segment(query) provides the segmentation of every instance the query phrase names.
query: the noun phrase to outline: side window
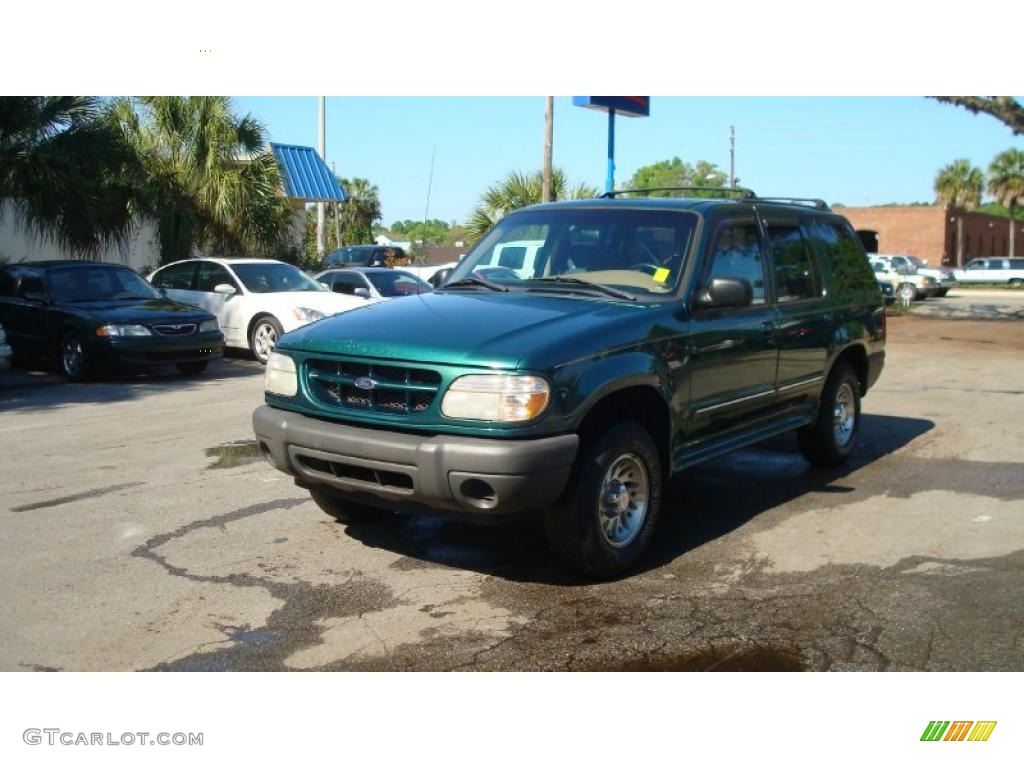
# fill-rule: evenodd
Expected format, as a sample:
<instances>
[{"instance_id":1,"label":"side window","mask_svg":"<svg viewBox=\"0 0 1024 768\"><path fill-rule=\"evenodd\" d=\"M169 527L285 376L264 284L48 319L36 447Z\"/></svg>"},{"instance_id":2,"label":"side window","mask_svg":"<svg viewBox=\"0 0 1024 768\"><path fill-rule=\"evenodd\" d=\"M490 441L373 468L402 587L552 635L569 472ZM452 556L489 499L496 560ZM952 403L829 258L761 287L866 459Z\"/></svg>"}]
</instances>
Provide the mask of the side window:
<instances>
[{"instance_id":1,"label":"side window","mask_svg":"<svg viewBox=\"0 0 1024 768\"><path fill-rule=\"evenodd\" d=\"M768 224L767 232L773 255L777 301L781 303L819 297L821 293L821 279L815 262L798 225Z\"/></svg>"},{"instance_id":2,"label":"side window","mask_svg":"<svg viewBox=\"0 0 1024 768\"><path fill-rule=\"evenodd\" d=\"M157 288L184 290L192 290L192 280L197 264L186 262L170 266L158 272L153 278L152 284Z\"/></svg>"},{"instance_id":3,"label":"side window","mask_svg":"<svg viewBox=\"0 0 1024 768\"><path fill-rule=\"evenodd\" d=\"M501 247L498 265L515 270L519 270L523 268L525 260L526 250L526 246L505 246ZM497 247L494 251L498 251Z\"/></svg>"},{"instance_id":4,"label":"side window","mask_svg":"<svg viewBox=\"0 0 1024 768\"><path fill-rule=\"evenodd\" d=\"M828 264L834 280L834 287L836 294L840 295L865 291L878 291L873 272L858 238L848 229L830 221L819 221L813 223L810 228L820 253Z\"/></svg>"},{"instance_id":5,"label":"side window","mask_svg":"<svg viewBox=\"0 0 1024 768\"><path fill-rule=\"evenodd\" d=\"M979 270L985 268L984 262L980 261L971 261L967 266L967 270Z\"/></svg>"},{"instance_id":6,"label":"side window","mask_svg":"<svg viewBox=\"0 0 1024 768\"><path fill-rule=\"evenodd\" d=\"M764 258L756 224L752 222L727 223L717 231L711 254L711 260L706 280L717 278L742 278L749 282L753 291L753 305L763 304L765 300Z\"/></svg>"},{"instance_id":7,"label":"side window","mask_svg":"<svg viewBox=\"0 0 1024 768\"><path fill-rule=\"evenodd\" d=\"M222 266L213 262L208 262L204 261L199 263L194 290L213 293L216 285L221 284L228 284L234 286L237 291L237 286L226 269Z\"/></svg>"},{"instance_id":8,"label":"side window","mask_svg":"<svg viewBox=\"0 0 1024 768\"><path fill-rule=\"evenodd\" d=\"M356 288L366 288L365 283L360 275L350 274L335 274L332 286L332 291L338 293L353 295Z\"/></svg>"},{"instance_id":9,"label":"side window","mask_svg":"<svg viewBox=\"0 0 1024 768\"><path fill-rule=\"evenodd\" d=\"M31 295L37 297L45 294L42 277L38 273L32 272L24 272L20 281L18 289L18 297L25 298Z\"/></svg>"}]
</instances>

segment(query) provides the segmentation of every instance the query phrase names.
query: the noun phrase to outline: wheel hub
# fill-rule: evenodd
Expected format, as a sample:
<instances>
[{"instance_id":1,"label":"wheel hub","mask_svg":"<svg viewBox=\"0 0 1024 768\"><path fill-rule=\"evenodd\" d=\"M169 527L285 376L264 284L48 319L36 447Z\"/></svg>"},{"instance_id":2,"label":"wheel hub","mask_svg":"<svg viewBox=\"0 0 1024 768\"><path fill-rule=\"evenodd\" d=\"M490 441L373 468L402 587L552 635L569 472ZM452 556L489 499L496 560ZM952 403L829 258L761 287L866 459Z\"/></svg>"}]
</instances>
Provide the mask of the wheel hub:
<instances>
[{"instance_id":1,"label":"wheel hub","mask_svg":"<svg viewBox=\"0 0 1024 768\"><path fill-rule=\"evenodd\" d=\"M645 464L635 454L625 454L616 459L609 468L603 481L599 498L599 520L602 536L608 544L615 548L625 548L638 536L643 527L648 507L649 491L649 479Z\"/></svg>"}]
</instances>

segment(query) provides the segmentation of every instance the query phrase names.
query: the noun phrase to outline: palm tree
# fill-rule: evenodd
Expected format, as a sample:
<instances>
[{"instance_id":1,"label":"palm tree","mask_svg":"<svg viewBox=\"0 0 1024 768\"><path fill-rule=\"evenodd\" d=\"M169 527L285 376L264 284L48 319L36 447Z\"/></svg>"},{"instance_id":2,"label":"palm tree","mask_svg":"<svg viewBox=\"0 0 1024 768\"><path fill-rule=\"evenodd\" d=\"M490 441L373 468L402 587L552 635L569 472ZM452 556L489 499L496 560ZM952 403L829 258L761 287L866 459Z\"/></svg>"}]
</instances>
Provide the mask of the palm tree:
<instances>
[{"instance_id":1,"label":"palm tree","mask_svg":"<svg viewBox=\"0 0 1024 768\"><path fill-rule=\"evenodd\" d=\"M996 198L998 202L1008 209L1010 219L1009 228L1009 258L1015 257L1015 229L1014 212L1016 208L1024 203L1024 151L1012 148L1001 153L994 158L988 169L988 192Z\"/></svg>"},{"instance_id":2,"label":"palm tree","mask_svg":"<svg viewBox=\"0 0 1024 768\"><path fill-rule=\"evenodd\" d=\"M952 163L940 169L935 180L934 187L938 202L958 211L968 211L977 207L980 203L984 177L982 171L973 165L966 159L957 159ZM962 216L957 216L957 244L956 263L962 266L964 257L963 248Z\"/></svg>"},{"instance_id":3,"label":"palm tree","mask_svg":"<svg viewBox=\"0 0 1024 768\"><path fill-rule=\"evenodd\" d=\"M15 214L19 226L35 237L52 237L60 247L75 255L94 256L110 244L126 247L132 229L133 171L134 155L121 140L119 134L99 119L102 105L99 99L92 97L0 97L0 219L7 210Z\"/></svg>"},{"instance_id":4,"label":"palm tree","mask_svg":"<svg viewBox=\"0 0 1024 768\"><path fill-rule=\"evenodd\" d=\"M240 118L233 113L229 97L160 97L115 98L106 112L106 121L117 129L136 154L138 170L139 212L156 222L162 263L191 257L197 247L225 255L273 255L284 246L284 239L291 228L292 210L282 191L279 167L267 147L264 128L250 114Z\"/></svg>"},{"instance_id":5,"label":"palm tree","mask_svg":"<svg viewBox=\"0 0 1024 768\"><path fill-rule=\"evenodd\" d=\"M542 199L543 175L540 170L529 174L518 171L512 171L501 181L487 188L471 215L468 227L472 239L479 239L501 219L512 211L525 206L540 203ZM570 188L563 169L554 168L552 172L551 185L551 200L570 199L584 199L596 197L600 194L599 189L581 182Z\"/></svg>"},{"instance_id":6,"label":"palm tree","mask_svg":"<svg viewBox=\"0 0 1024 768\"><path fill-rule=\"evenodd\" d=\"M378 186L366 179L360 178L339 179L347 199L341 203L340 209L342 220L342 241L346 244L355 244L371 242L373 238L373 225L381 220L381 210Z\"/></svg>"}]
</instances>

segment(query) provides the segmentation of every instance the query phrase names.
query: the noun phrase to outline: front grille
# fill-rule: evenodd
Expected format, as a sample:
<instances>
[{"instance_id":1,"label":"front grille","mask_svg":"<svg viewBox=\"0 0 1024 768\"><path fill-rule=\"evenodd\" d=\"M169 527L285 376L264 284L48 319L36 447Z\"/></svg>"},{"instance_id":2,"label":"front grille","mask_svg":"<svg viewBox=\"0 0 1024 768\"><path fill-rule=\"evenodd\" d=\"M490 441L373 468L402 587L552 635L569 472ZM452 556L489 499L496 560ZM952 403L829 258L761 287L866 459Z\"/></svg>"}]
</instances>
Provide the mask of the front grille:
<instances>
[{"instance_id":1,"label":"front grille","mask_svg":"<svg viewBox=\"0 0 1024 768\"><path fill-rule=\"evenodd\" d=\"M319 402L332 406L354 410L403 415L415 414L427 410L435 399L441 383L441 374L429 369L369 363L320 359L310 359L305 364L306 378L311 395Z\"/></svg>"},{"instance_id":2,"label":"front grille","mask_svg":"<svg viewBox=\"0 0 1024 768\"><path fill-rule=\"evenodd\" d=\"M301 465L308 470L322 474L333 475L339 479L375 485L388 489L410 491L414 488L412 476L402 472L373 469L336 461L330 461L307 455L299 454L295 457Z\"/></svg>"},{"instance_id":3,"label":"front grille","mask_svg":"<svg viewBox=\"0 0 1024 768\"><path fill-rule=\"evenodd\" d=\"M185 323L183 324L161 324L152 326L154 331L160 335L171 336L177 336L190 335L194 333L196 329L196 323Z\"/></svg>"}]
</instances>

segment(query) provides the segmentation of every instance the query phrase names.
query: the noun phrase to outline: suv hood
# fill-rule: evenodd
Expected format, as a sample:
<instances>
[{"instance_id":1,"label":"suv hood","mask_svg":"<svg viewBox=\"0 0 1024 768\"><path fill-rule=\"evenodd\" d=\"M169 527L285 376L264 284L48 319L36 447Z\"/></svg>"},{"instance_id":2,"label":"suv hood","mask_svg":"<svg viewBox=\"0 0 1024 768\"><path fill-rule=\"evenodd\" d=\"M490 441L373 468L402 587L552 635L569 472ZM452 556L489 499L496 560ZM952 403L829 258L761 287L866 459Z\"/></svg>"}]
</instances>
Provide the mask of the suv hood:
<instances>
[{"instance_id":1,"label":"suv hood","mask_svg":"<svg viewBox=\"0 0 1024 768\"><path fill-rule=\"evenodd\" d=\"M278 348L369 358L516 369L529 357L532 365L546 365L588 355L591 349L605 348L619 336L636 339L635 322L649 322L650 304L510 292L501 294L468 291L424 294L375 303L358 312L338 315L288 333L279 340Z\"/></svg>"}]
</instances>

